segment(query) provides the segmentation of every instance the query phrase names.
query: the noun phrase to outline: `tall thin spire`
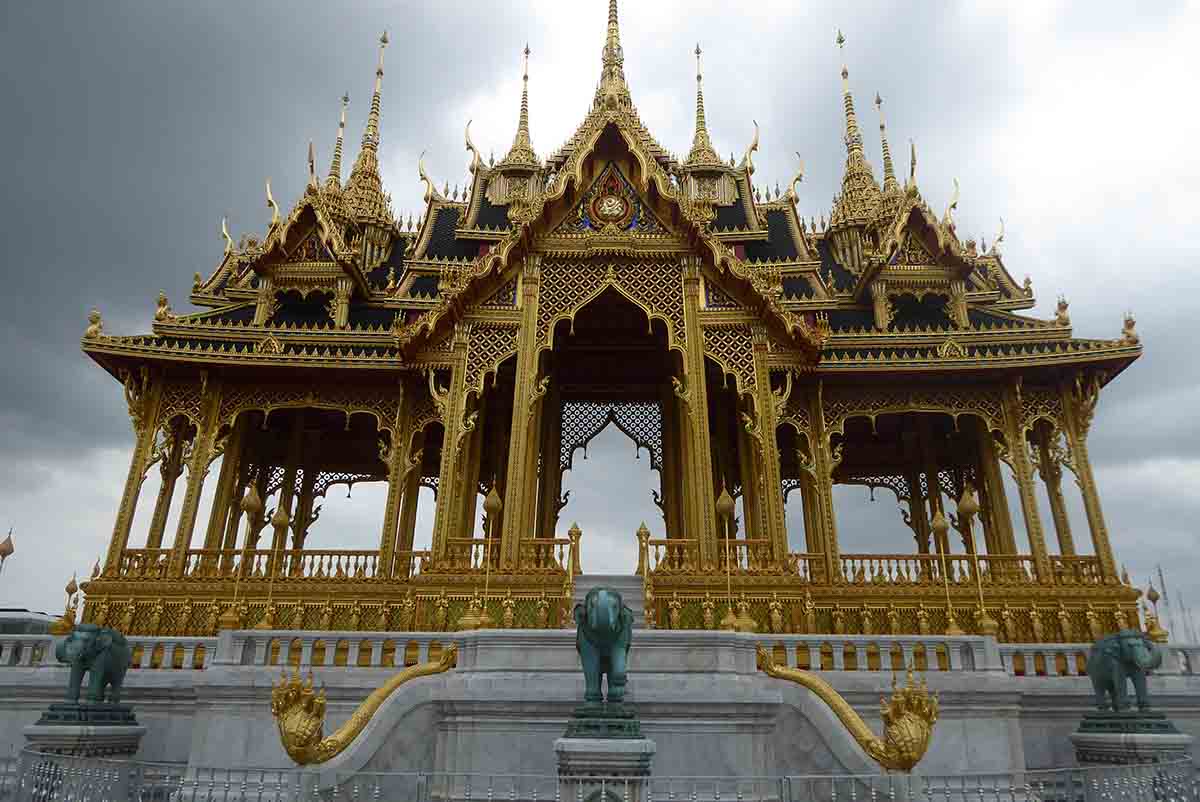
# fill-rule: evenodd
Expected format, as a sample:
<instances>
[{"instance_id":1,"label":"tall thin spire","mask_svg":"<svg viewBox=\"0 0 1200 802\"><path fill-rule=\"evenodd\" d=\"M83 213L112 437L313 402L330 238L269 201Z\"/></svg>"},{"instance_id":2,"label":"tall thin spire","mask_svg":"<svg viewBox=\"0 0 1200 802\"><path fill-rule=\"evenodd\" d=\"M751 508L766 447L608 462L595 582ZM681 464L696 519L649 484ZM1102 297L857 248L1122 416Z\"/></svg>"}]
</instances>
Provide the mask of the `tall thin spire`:
<instances>
[{"instance_id":1,"label":"tall thin spire","mask_svg":"<svg viewBox=\"0 0 1200 802\"><path fill-rule=\"evenodd\" d=\"M606 106L613 107L621 105L628 106L632 104L623 69L623 50L620 43L617 0L609 0L609 4L606 41L602 54L602 73L600 85L597 95L597 100L602 100Z\"/></svg>"},{"instance_id":2,"label":"tall thin spire","mask_svg":"<svg viewBox=\"0 0 1200 802\"><path fill-rule=\"evenodd\" d=\"M698 42L695 49L697 69L696 77L697 83L695 133L692 146L686 161L686 165L690 166L714 164L722 164L721 160L713 147L707 130L703 96L702 83L701 57L702 51Z\"/></svg>"},{"instance_id":3,"label":"tall thin spire","mask_svg":"<svg viewBox=\"0 0 1200 802\"><path fill-rule=\"evenodd\" d=\"M846 131L845 136L845 142L848 154L863 156L863 143L858 124L848 80L848 69L843 58L843 64L841 72ZM840 29L837 33L836 42L840 50L844 51L845 38Z\"/></svg>"},{"instance_id":4,"label":"tall thin spire","mask_svg":"<svg viewBox=\"0 0 1200 802\"><path fill-rule=\"evenodd\" d=\"M879 116L879 126L882 148L884 175L883 191L887 193L898 192L900 188L895 172L886 131L886 125L882 109L883 100L877 92L875 102Z\"/></svg>"},{"instance_id":5,"label":"tall thin spire","mask_svg":"<svg viewBox=\"0 0 1200 802\"><path fill-rule=\"evenodd\" d=\"M367 125L364 131L362 142L362 148L377 149L379 141L379 123L381 103L381 90L384 71L384 52L389 42L386 30L379 39L380 43L374 88Z\"/></svg>"},{"instance_id":6,"label":"tall thin spire","mask_svg":"<svg viewBox=\"0 0 1200 802\"><path fill-rule=\"evenodd\" d=\"M346 117L346 112L349 101L348 92L343 95L337 136L326 183L328 188L341 188L341 165Z\"/></svg>"},{"instance_id":7,"label":"tall thin spire","mask_svg":"<svg viewBox=\"0 0 1200 802\"><path fill-rule=\"evenodd\" d=\"M848 79L848 70L844 62L841 71L843 99L845 115L845 139L847 157L841 192L836 201L831 216L831 227L842 223L857 223L872 219L880 198L880 190L865 155ZM836 40L839 49L844 49L845 37L839 29Z\"/></svg>"},{"instance_id":8,"label":"tall thin spire","mask_svg":"<svg viewBox=\"0 0 1200 802\"><path fill-rule=\"evenodd\" d=\"M368 120L363 134L361 147L346 187L346 195L353 218L361 224L389 228L392 224L390 202L383 190L378 161L379 127L384 51L389 41L385 30L379 41L379 53L374 88Z\"/></svg>"},{"instance_id":9,"label":"tall thin spire","mask_svg":"<svg viewBox=\"0 0 1200 802\"><path fill-rule=\"evenodd\" d=\"M523 51L523 85L517 131L514 138L513 144L508 153L500 162L500 166L538 167L539 163L535 152L532 147L529 128L529 109L528 92L529 70L529 56L531 52L527 42Z\"/></svg>"}]
</instances>

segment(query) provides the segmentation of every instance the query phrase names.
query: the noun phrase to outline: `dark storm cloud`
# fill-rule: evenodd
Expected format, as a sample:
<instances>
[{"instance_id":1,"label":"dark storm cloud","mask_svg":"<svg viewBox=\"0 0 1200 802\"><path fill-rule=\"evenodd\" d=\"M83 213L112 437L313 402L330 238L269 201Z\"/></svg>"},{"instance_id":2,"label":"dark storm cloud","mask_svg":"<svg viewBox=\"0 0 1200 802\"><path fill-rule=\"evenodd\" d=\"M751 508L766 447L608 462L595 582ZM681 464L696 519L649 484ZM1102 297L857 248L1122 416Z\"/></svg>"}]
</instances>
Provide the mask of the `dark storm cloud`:
<instances>
[{"instance_id":1,"label":"dark storm cloud","mask_svg":"<svg viewBox=\"0 0 1200 802\"><path fill-rule=\"evenodd\" d=\"M503 155L515 125L520 46L531 43L531 112L535 147L544 156L565 140L586 109L598 70L606 4L594 3L65 3L7 4L0 13L0 150L10 161L1 204L6 305L0 320L6 377L0 388L0 504L17 528L18 555L0 582L4 601L56 607L61 573L86 569L106 545L132 439L119 387L78 352L86 311L98 305L110 333L145 331L161 288L181 310L195 272L210 273L220 255L219 220L227 214L234 234L261 233L268 218L262 181L269 176L280 204L288 205L304 185L307 142L314 139L322 172L328 160L342 91L351 94L347 174L367 111L379 33L388 28L382 135L383 171L398 213L420 208L414 165L421 151L439 184L466 176L461 130L469 118L481 149ZM844 163L839 68L845 59L868 152L880 172L874 93L883 94L896 170L908 173L908 139L917 140L921 192L939 214L960 179L959 231L993 237L1001 215L1009 223L1004 258L1017 279L1031 273L1045 316L1064 291L1079 336L1115 338L1125 309L1136 310L1147 354L1103 394L1090 447L1118 556L1143 578L1157 559L1169 560L1187 594L1198 599L1192 522L1200 516L1200 438L1190 416L1200 400L1200 369L1189 334L1200 311L1195 243L1200 168L1189 141L1200 135L1184 77L1196 73L1197 13L1185 4L1157 4L1131 12L1126 3L814 6L787 4L624 3L621 22L628 80L647 126L666 147L685 154L692 135L695 42L704 47L704 84L710 131L719 152L741 156L757 119L763 131L756 181L785 184L800 150L807 168L799 210L805 217L827 214ZM639 520L662 530L647 491L656 481L622 438L605 433L566 483L576 489L563 517L585 529L585 566L623 567ZM855 548L905 551L912 545L887 494L871 503L843 502L840 531ZM368 490L330 504L322 545L372 546L380 517ZM848 35L844 56L832 46L836 26ZM1076 539L1086 539L1086 521L1075 516Z\"/></svg>"}]
</instances>

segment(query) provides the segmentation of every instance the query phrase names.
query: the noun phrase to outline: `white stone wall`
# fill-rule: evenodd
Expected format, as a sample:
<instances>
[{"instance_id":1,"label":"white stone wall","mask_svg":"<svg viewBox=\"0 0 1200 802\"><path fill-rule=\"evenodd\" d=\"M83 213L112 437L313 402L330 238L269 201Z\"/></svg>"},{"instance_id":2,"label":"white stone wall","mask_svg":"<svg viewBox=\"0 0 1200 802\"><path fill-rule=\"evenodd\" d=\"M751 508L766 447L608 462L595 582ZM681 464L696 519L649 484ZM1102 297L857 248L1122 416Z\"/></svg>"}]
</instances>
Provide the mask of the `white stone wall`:
<instances>
[{"instance_id":1,"label":"white stone wall","mask_svg":"<svg viewBox=\"0 0 1200 802\"><path fill-rule=\"evenodd\" d=\"M326 767L326 771L554 772L553 744L584 692L571 630L493 630L475 633L324 635L325 642L354 639L354 663L360 641L368 640L373 668L313 666L314 677L328 691L327 731L338 727L363 698L397 670L382 664L382 640L418 641L424 658L431 642L460 642L459 666L446 674L415 680L394 694L353 747ZM783 643L791 661L815 639L691 631L639 630L631 653L628 698L639 710L646 735L657 743L656 775L764 775L877 771L824 705L807 690L756 671L754 648L757 643ZM853 651L869 643L901 645L910 654L914 640L951 646L951 671L929 671L925 678L940 697L942 712L930 751L920 768L927 773L1005 771L1073 764L1069 735L1092 700L1086 676L1012 676L994 641L980 638L839 637ZM127 674L125 697L148 730L139 759L189 763L195 767L288 767L269 708L271 686L281 668L267 665L269 637L304 639L304 661L309 663L315 633L238 632L210 640L204 669L134 668ZM35 721L46 704L62 697L66 670L50 663L15 665L0 660L0 755L22 748L22 727ZM1200 737L1200 675L1170 673L1152 678L1153 699L1188 733ZM892 672L835 670L821 672L879 732L878 699L891 690Z\"/></svg>"}]
</instances>

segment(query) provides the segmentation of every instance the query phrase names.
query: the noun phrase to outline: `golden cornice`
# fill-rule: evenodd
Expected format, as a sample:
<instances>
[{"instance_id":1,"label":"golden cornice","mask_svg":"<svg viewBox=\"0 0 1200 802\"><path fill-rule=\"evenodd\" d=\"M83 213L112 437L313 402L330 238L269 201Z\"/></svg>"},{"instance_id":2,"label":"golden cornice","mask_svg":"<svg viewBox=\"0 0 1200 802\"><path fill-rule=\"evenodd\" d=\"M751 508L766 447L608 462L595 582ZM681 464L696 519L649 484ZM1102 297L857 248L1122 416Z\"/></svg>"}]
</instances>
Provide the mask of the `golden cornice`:
<instances>
[{"instance_id":1,"label":"golden cornice","mask_svg":"<svg viewBox=\"0 0 1200 802\"><path fill-rule=\"evenodd\" d=\"M191 344L171 345L148 342L153 337L108 337L81 341L82 351L93 356L101 355L200 364L229 364L266 365L284 368L311 367L345 368L358 367L376 370L394 370L407 368L410 362L398 356L385 356L363 353L362 349L349 346L315 346L305 345L303 351L280 354L254 352L253 348L238 350L233 343L208 343L200 347ZM371 345L362 347L375 348L385 346ZM264 334L264 341L270 335Z\"/></svg>"},{"instance_id":2,"label":"golden cornice","mask_svg":"<svg viewBox=\"0 0 1200 802\"><path fill-rule=\"evenodd\" d=\"M1048 353L1040 351L1032 346L1014 346L1006 348L1002 354L980 355L974 345L963 345L966 356L939 356L935 347L930 355L900 357L868 355L841 356L830 352L840 349L841 345L828 347L816 369L819 374L852 371L892 373L896 371L933 372L1007 369L1090 364L1137 359L1142 349L1113 343L1081 344L1087 341L1073 341L1069 344L1060 343ZM789 364L785 359L771 364L782 367ZM930 351L929 346L923 346L919 350ZM957 342L957 337L943 338ZM919 349L910 345L908 351Z\"/></svg>"}]
</instances>

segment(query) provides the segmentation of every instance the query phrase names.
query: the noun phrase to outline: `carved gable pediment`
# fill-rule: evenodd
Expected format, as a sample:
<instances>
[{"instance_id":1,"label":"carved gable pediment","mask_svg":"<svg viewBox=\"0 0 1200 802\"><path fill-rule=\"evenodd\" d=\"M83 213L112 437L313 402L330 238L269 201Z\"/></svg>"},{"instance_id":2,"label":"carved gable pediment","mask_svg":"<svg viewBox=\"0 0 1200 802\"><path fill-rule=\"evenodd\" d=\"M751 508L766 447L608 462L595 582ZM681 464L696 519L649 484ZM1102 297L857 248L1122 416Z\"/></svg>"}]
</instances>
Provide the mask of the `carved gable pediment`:
<instances>
[{"instance_id":1,"label":"carved gable pediment","mask_svg":"<svg viewBox=\"0 0 1200 802\"><path fill-rule=\"evenodd\" d=\"M666 229L615 164L610 162L603 169L580 200L553 231L551 235L608 234L666 234Z\"/></svg>"}]
</instances>

